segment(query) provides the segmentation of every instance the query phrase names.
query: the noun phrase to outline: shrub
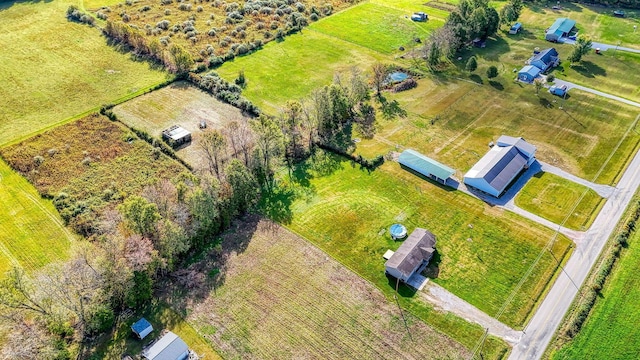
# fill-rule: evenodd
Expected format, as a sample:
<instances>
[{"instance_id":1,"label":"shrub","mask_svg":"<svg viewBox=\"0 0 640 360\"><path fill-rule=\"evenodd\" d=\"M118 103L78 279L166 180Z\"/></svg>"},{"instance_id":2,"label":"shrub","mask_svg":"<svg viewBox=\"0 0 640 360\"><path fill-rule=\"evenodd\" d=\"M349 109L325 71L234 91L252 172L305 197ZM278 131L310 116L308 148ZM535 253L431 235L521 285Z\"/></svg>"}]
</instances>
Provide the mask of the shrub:
<instances>
[{"instance_id":1,"label":"shrub","mask_svg":"<svg viewBox=\"0 0 640 360\"><path fill-rule=\"evenodd\" d=\"M216 30L214 29L210 29L207 33L207 35L211 37L215 37L216 35Z\"/></svg>"},{"instance_id":2,"label":"shrub","mask_svg":"<svg viewBox=\"0 0 640 360\"><path fill-rule=\"evenodd\" d=\"M413 78L409 78L393 86L392 91L395 92L399 92L408 90L417 87L417 83Z\"/></svg>"},{"instance_id":3,"label":"shrub","mask_svg":"<svg viewBox=\"0 0 640 360\"><path fill-rule=\"evenodd\" d=\"M151 6L147 5L144 6L139 9L140 12L146 12L151 10Z\"/></svg>"},{"instance_id":4,"label":"shrub","mask_svg":"<svg viewBox=\"0 0 640 360\"><path fill-rule=\"evenodd\" d=\"M246 78L244 72L244 70L240 70L238 76L235 80L235 84L242 87L243 86L246 84Z\"/></svg>"},{"instance_id":5,"label":"shrub","mask_svg":"<svg viewBox=\"0 0 640 360\"><path fill-rule=\"evenodd\" d=\"M555 75L551 74L550 74L546 76L546 82L550 83L554 81L555 79Z\"/></svg>"},{"instance_id":6,"label":"shrub","mask_svg":"<svg viewBox=\"0 0 640 360\"><path fill-rule=\"evenodd\" d=\"M202 12L203 11L203 7L202 6L198 6L196 10L198 12Z\"/></svg>"},{"instance_id":7,"label":"shrub","mask_svg":"<svg viewBox=\"0 0 640 360\"><path fill-rule=\"evenodd\" d=\"M98 11L96 14L96 17L101 20L107 20L108 17L107 14L106 14L102 12Z\"/></svg>"},{"instance_id":8,"label":"shrub","mask_svg":"<svg viewBox=\"0 0 640 360\"><path fill-rule=\"evenodd\" d=\"M36 166L40 166L45 160L43 156L38 155L33 158L34 163Z\"/></svg>"},{"instance_id":9,"label":"shrub","mask_svg":"<svg viewBox=\"0 0 640 360\"><path fill-rule=\"evenodd\" d=\"M191 11L192 7L192 5L191 4L181 3L178 8L179 10L186 11Z\"/></svg>"},{"instance_id":10,"label":"shrub","mask_svg":"<svg viewBox=\"0 0 640 360\"><path fill-rule=\"evenodd\" d=\"M313 13L312 13L309 18L312 21L317 21L319 18L317 14Z\"/></svg>"},{"instance_id":11,"label":"shrub","mask_svg":"<svg viewBox=\"0 0 640 360\"><path fill-rule=\"evenodd\" d=\"M249 50L246 44L241 44L237 47L236 51L238 55L243 55L248 53L249 51Z\"/></svg>"},{"instance_id":12,"label":"shrub","mask_svg":"<svg viewBox=\"0 0 640 360\"><path fill-rule=\"evenodd\" d=\"M492 65L487 70L486 74L489 79L497 77L498 73L498 71L497 67Z\"/></svg>"},{"instance_id":13,"label":"shrub","mask_svg":"<svg viewBox=\"0 0 640 360\"><path fill-rule=\"evenodd\" d=\"M163 30L168 30L170 25L170 22L167 20L162 20L156 24L156 27Z\"/></svg>"},{"instance_id":14,"label":"shrub","mask_svg":"<svg viewBox=\"0 0 640 360\"><path fill-rule=\"evenodd\" d=\"M278 28L279 24L277 21L272 21L270 24L270 29L275 30Z\"/></svg>"}]
</instances>

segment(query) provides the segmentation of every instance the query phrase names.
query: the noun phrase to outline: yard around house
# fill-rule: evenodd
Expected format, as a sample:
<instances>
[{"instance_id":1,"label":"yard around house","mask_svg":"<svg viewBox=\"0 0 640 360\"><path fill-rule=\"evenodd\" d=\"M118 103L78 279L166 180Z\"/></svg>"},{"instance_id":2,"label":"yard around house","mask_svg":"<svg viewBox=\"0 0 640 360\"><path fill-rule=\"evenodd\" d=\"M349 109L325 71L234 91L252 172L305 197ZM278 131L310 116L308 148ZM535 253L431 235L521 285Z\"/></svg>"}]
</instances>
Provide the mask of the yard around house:
<instances>
[{"instance_id":1,"label":"yard around house","mask_svg":"<svg viewBox=\"0 0 640 360\"><path fill-rule=\"evenodd\" d=\"M434 358L442 359L465 358L470 354L465 347L406 312L407 328L394 301L367 281L351 271L308 242L280 226L257 216L249 216L236 224L224 235L218 248L189 268L208 275L208 281L189 292L173 291L169 296L174 307L183 310L192 325L227 358L284 359L288 358L357 359L373 359ZM483 333L479 327L459 323L472 336L478 337ZM494 351L496 343L489 341L487 348Z\"/></svg>"},{"instance_id":2,"label":"yard around house","mask_svg":"<svg viewBox=\"0 0 640 360\"><path fill-rule=\"evenodd\" d=\"M200 121L205 121L208 129L224 130L232 121L246 122L248 117L242 114L241 110L218 100L212 95L201 90L187 82L176 82L166 87L128 101L113 108L113 112L117 115L118 119L131 127L145 131L160 140L162 131L173 125L179 125L192 133L192 141L190 145L177 149L176 154L197 169L202 169L206 166L202 150L199 143L203 130L199 128Z\"/></svg>"},{"instance_id":3,"label":"yard around house","mask_svg":"<svg viewBox=\"0 0 640 360\"><path fill-rule=\"evenodd\" d=\"M638 327L638 320L640 313L637 300L640 296L640 279L637 274L640 263L640 233L636 230L628 241L628 247L624 249L605 285L598 297L596 303L581 330L573 340L554 353L550 358L559 360L566 359L637 359L639 354L640 327Z\"/></svg>"},{"instance_id":4,"label":"yard around house","mask_svg":"<svg viewBox=\"0 0 640 360\"><path fill-rule=\"evenodd\" d=\"M285 174L278 191L264 200L262 207L267 214L306 238L348 267L389 293L393 292L394 287L385 276L382 255L387 249L396 250L399 244L390 239L387 230L392 223L401 222L411 231L416 227L426 227L438 237L438 259L430 271L435 282L492 316L496 315L521 278L553 235L553 231L528 221L512 213L491 207L463 193L443 188L401 169L396 162L388 162L373 172L369 173L340 158L320 153L295 171L290 181ZM558 266L551 255L545 250L541 260L516 294L500 321L518 329L523 323ZM552 245L555 258L563 259L570 249L571 242L561 235ZM414 306L420 299L407 298L408 307ZM426 319L429 324L441 320L434 316Z\"/></svg>"},{"instance_id":5,"label":"yard around house","mask_svg":"<svg viewBox=\"0 0 640 360\"><path fill-rule=\"evenodd\" d=\"M68 21L65 16L68 6L77 2L65 0L50 2L0 2L0 21L3 25L3 30L0 34L0 47L2 51L0 72L2 108L0 112L0 145L26 138L35 132L52 127L72 117L125 97L132 96L166 80L169 76L164 72L153 68L146 62L133 61L130 54L120 52L108 45L98 29Z\"/></svg>"},{"instance_id":6,"label":"yard around house","mask_svg":"<svg viewBox=\"0 0 640 360\"><path fill-rule=\"evenodd\" d=\"M532 177L518 194L515 200L516 205L524 209L558 224L562 224L568 228L583 231L589 228L605 200L594 191L583 186L549 173L542 172ZM562 223L566 217L566 223Z\"/></svg>"},{"instance_id":7,"label":"yard around house","mask_svg":"<svg viewBox=\"0 0 640 360\"><path fill-rule=\"evenodd\" d=\"M614 5L607 8L563 1L560 4L562 10L554 10L549 7L544 7L538 4L526 3L519 20L527 26L534 26L543 30L552 25L556 18L562 17L569 18L576 21L576 26L581 34L585 34L591 37L593 41L616 45L619 41L621 46L640 49L640 32L633 29L633 25L640 25L640 11L632 9L624 9L626 13L626 18L613 17L613 11L617 9Z\"/></svg>"}]
</instances>

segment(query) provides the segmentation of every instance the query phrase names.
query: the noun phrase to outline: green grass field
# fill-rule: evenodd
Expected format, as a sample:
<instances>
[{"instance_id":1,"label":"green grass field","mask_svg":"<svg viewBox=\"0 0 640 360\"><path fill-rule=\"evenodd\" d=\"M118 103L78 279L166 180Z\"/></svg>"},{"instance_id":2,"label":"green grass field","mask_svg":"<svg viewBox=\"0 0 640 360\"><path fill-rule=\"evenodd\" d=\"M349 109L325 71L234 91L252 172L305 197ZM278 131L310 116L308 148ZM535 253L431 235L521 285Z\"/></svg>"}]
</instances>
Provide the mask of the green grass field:
<instances>
[{"instance_id":1,"label":"green grass field","mask_svg":"<svg viewBox=\"0 0 640 360\"><path fill-rule=\"evenodd\" d=\"M515 199L516 204L522 208L558 224L562 223L574 206L576 207L564 223L565 227L584 231L590 226L604 200L594 191L583 186L567 180L553 174L542 172L531 178ZM588 192L576 206L576 202L580 199L585 191Z\"/></svg>"},{"instance_id":2,"label":"green grass field","mask_svg":"<svg viewBox=\"0 0 640 360\"><path fill-rule=\"evenodd\" d=\"M637 359L640 353L640 327L638 327L638 320L640 313L637 300L640 296L640 279L637 274L640 263L640 232L636 231L630 239L628 248L624 250L594 307L586 322L574 340L554 354L552 358L557 360L572 359Z\"/></svg>"},{"instance_id":3,"label":"green grass field","mask_svg":"<svg viewBox=\"0 0 640 360\"><path fill-rule=\"evenodd\" d=\"M126 96L131 95L165 80L168 74L150 68L149 63L132 61L129 54L119 52L108 46L98 29L67 21L65 14L67 8L74 1L34 2L12 2L0 4L0 21L3 25L3 30L0 34L0 47L2 51L2 66L0 70L2 109L0 113L0 144L5 144L56 124L66 119Z\"/></svg>"},{"instance_id":4,"label":"green grass field","mask_svg":"<svg viewBox=\"0 0 640 360\"><path fill-rule=\"evenodd\" d=\"M0 215L0 276L4 276L5 272L12 266L19 266L29 271L36 269L54 260L64 260L68 255L68 251L74 238L64 226L60 217L53 206L49 201L41 199L36 189L17 173L12 170L4 161L0 160Z\"/></svg>"},{"instance_id":5,"label":"green grass field","mask_svg":"<svg viewBox=\"0 0 640 360\"><path fill-rule=\"evenodd\" d=\"M268 44L261 50L249 56L241 57L223 65L216 71L230 82L238 76L239 71L244 70L248 84L242 94L269 113L275 113L287 100L305 97L314 89L331 83L336 72L347 72L352 66L358 66L364 70L377 61L384 59L384 55L357 45L326 35L312 29L306 29L301 33L289 36L282 42L272 42Z\"/></svg>"},{"instance_id":6,"label":"green grass field","mask_svg":"<svg viewBox=\"0 0 640 360\"><path fill-rule=\"evenodd\" d=\"M434 281L491 315L495 315L529 266L552 235L552 231L522 219L512 213L493 208L460 192L442 188L400 169L397 163L389 162L371 174L353 167L349 162L319 155L317 160L295 172L295 184L291 183L289 189L266 199L263 208L275 219L281 221L331 255L380 287L391 291L393 287L384 275L384 261L381 255L388 249L395 250L400 244L391 240L386 231L391 224L401 221L410 231L417 227L425 227L438 236L438 258L432 271ZM543 258L500 320L514 327L521 325L556 268L556 263L550 254L544 254ZM554 248L555 257L563 258L571 242L562 236ZM500 256L494 252L499 248Z\"/></svg>"},{"instance_id":7,"label":"green grass field","mask_svg":"<svg viewBox=\"0 0 640 360\"><path fill-rule=\"evenodd\" d=\"M408 12L378 4L366 2L355 6L312 25L310 29L386 54L391 54L398 51L399 46L411 47L415 45L415 38L425 39L432 30L443 26L444 20L433 18L426 22L414 22L405 17Z\"/></svg>"},{"instance_id":8,"label":"green grass field","mask_svg":"<svg viewBox=\"0 0 640 360\"><path fill-rule=\"evenodd\" d=\"M472 83L444 78L420 79L417 88L402 93L386 95L389 100L397 100L402 108L407 111L407 117L388 120L380 117L377 135L373 140L364 140L358 144L358 152L369 157L406 147L421 151L458 170L457 175L459 179L488 149L487 144L503 134L524 137L538 147L536 157L591 181L608 158L608 163L595 181L606 184L614 183L640 140L640 136L634 130L627 133L640 113L638 109L575 90L560 111L561 99L542 91L537 97L534 88L507 80L498 80L499 90L482 78L484 85L479 86ZM611 155L615 147L622 139L621 147Z\"/></svg>"},{"instance_id":9,"label":"green grass field","mask_svg":"<svg viewBox=\"0 0 640 360\"><path fill-rule=\"evenodd\" d=\"M114 329L101 337L105 341L98 341L99 346L86 348L86 352L82 354L83 358L100 359L118 359L127 354L133 356L139 355L144 346L160 336L160 332L165 329L175 333L194 351L204 359L211 360L222 359L206 340L181 316L164 303L154 300L144 308L125 319L119 320ZM130 326L142 316L154 326L154 331L142 341L134 337Z\"/></svg>"},{"instance_id":10,"label":"green grass field","mask_svg":"<svg viewBox=\"0 0 640 360\"><path fill-rule=\"evenodd\" d=\"M607 8L599 7L591 7L587 5L565 2L561 2L562 10L553 10L549 7L543 7L538 4L527 3L523 11L519 20L523 22L526 26L534 26L540 29L538 33L543 34L544 29L550 26L557 17L566 17L576 21L576 26L580 32L585 34L591 37L593 41L616 45L619 41L622 46L640 49L640 31L634 32L633 25L640 25L639 14L638 10L629 9L625 9L627 14L626 18L615 18L612 13L618 8L612 7Z\"/></svg>"},{"instance_id":11,"label":"green grass field","mask_svg":"<svg viewBox=\"0 0 640 360\"><path fill-rule=\"evenodd\" d=\"M188 321L216 347L225 358L287 359L300 357L323 359L374 359L434 358L449 359L467 358L470 354L463 346L431 328L411 315L407 313L410 338L394 302L373 285L347 269L311 244L278 225L255 216L240 222L224 237L219 250L193 267L204 273L209 273L211 269L220 269L214 280L219 285L185 293L179 292L172 297L180 309L185 302ZM468 336L480 336L481 328L468 325L460 325L468 332ZM205 294L202 298L194 294Z\"/></svg>"}]
</instances>

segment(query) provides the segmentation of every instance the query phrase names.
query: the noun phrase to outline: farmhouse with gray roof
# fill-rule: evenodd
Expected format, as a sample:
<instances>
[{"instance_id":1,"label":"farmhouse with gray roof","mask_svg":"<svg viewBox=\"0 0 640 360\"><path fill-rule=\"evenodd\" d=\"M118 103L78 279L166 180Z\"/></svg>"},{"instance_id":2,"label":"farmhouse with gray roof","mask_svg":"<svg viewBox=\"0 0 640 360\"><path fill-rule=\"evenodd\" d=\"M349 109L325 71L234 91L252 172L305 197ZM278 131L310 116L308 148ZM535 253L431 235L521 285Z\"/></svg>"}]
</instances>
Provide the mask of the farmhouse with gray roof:
<instances>
[{"instance_id":1,"label":"farmhouse with gray roof","mask_svg":"<svg viewBox=\"0 0 640 360\"><path fill-rule=\"evenodd\" d=\"M407 282L411 276L424 270L435 251L436 239L435 235L425 229L420 228L416 228L403 243L385 263L385 272L403 282Z\"/></svg>"},{"instance_id":2,"label":"farmhouse with gray roof","mask_svg":"<svg viewBox=\"0 0 640 360\"><path fill-rule=\"evenodd\" d=\"M468 186L497 197L501 196L507 188L523 170L529 167L535 160L536 147L522 139L503 135L498 140L495 146L476 163L464 176L464 183Z\"/></svg>"}]
</instances>

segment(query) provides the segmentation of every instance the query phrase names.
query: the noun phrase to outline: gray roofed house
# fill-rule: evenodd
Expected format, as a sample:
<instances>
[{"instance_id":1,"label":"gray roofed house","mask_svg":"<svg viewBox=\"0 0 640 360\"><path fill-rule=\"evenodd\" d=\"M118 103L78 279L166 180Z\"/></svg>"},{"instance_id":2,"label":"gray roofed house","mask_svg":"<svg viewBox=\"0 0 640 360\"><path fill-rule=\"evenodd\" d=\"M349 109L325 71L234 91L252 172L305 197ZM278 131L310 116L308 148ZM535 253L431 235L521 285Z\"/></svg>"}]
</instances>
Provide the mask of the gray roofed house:
<instances>
[{"instance_id":1,"label":"gray roofed house","mask_svg":"<svg viewBox=\"0 0 640 360\"><path fill-rule=\"evenodd\" d=\"M435 235L425 229L420 228L416 228L402 244L385 263L385 272L403 282L407 282L411 276L422 271L428 264L435 251L436 241Z\"/></svg>"},{"instance_id":2,"label":"gray roofed house","mask_svg":"<svg viewBox=\"0 0 640 360\"><path fill-rule=\"evenodd\" d=\"M161 338L150 347L144 350L142 353L143 358L147 360L186 360L189 356L189 350L186 344L179 336L174 333L169 331Z\"/></svg>"},{"instance_id":3,"label":"gray roofed house","mask_svg":"<svg viewBox=\"0 0 640 360\"><path fill-rule=\"evenodd\" d=\"M472 167L464 176L464 183L468 186L477 189L493 196L498 197L503 194L506 189L524 169L528 168L535 160L535 155L536 147L523 139L503 135L498 140L495 146Z\"/></svg>"},{"instance_id":4,"label":"gray roofed house","mask_svg":"<svg viewBox=\"0 0 640 360\"><path fill-rule=\"evenodd\" d=\"M446 184L446 180L454 174L455 170L413 150L408 149L402 152L397 160L402 166L410 169L441 183Z\"/></svg>"}]
</instances>

